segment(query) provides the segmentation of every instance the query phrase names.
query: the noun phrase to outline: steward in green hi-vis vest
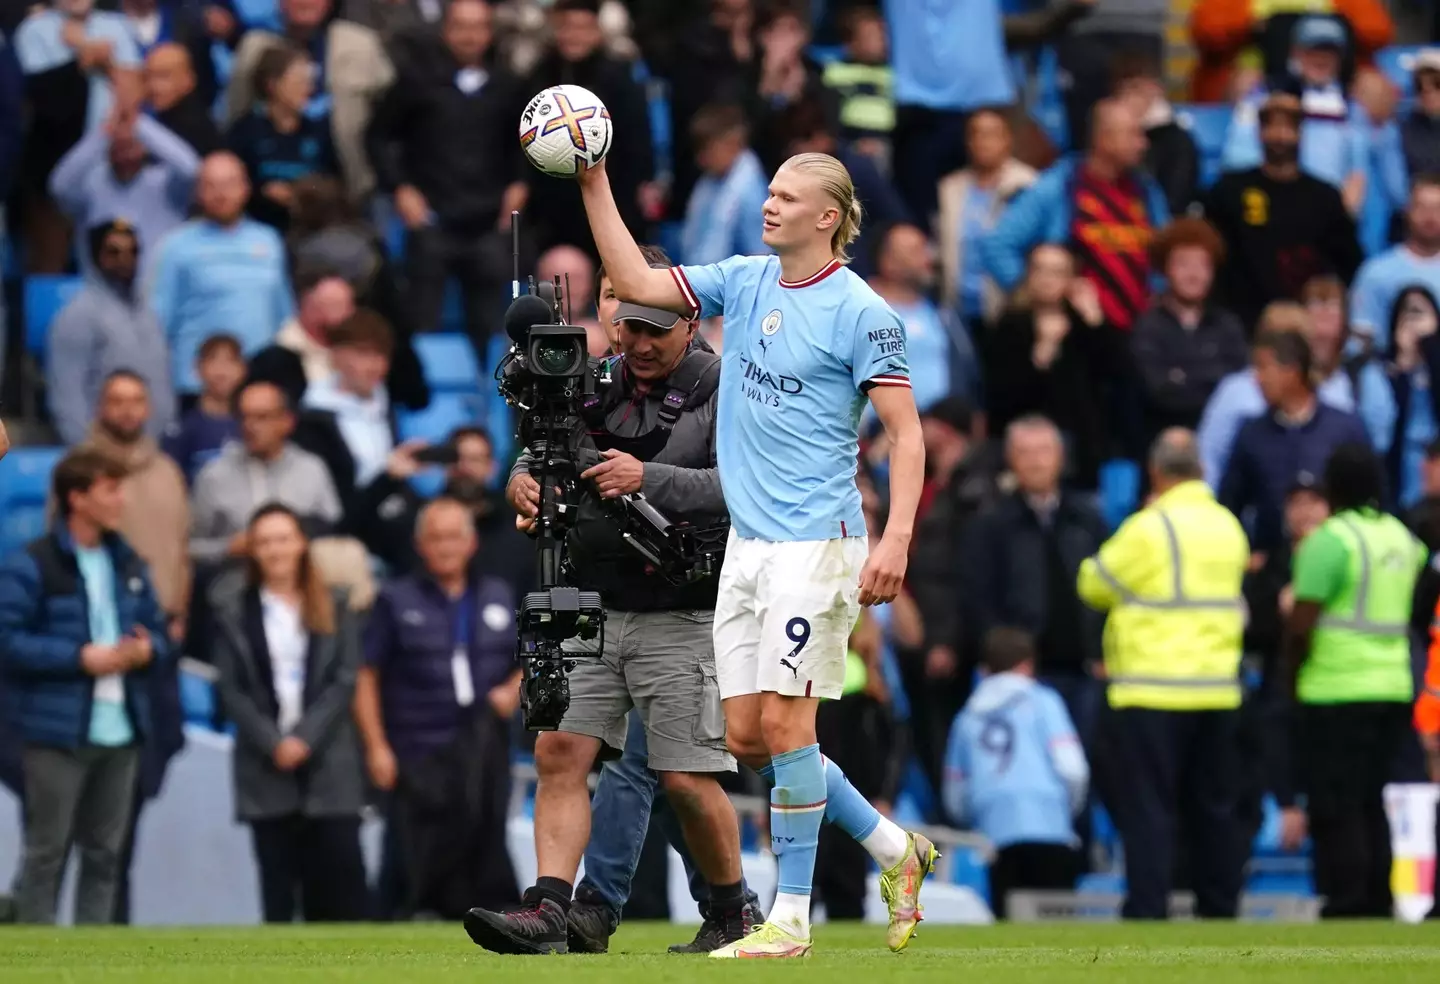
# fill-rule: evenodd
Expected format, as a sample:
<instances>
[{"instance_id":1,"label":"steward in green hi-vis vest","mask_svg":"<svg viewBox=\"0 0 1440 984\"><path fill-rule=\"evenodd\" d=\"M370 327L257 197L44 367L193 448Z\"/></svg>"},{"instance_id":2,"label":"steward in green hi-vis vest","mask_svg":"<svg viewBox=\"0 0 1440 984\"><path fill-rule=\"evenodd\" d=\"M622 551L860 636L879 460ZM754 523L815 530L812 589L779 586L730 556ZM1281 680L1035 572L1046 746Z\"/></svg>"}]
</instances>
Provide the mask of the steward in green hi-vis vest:
<instances>
[{"instance_id":1,"label":"steward in green hi-vis vest","mask_svg":"<svg viewBox=\"0 0 1440 984\"><path fill-rule=\"evenodd\" d=\"M1321 605L1308 655L1299 669L1296 694L1302 704L1321 704L1412 701L1413 695L1409 629L1413 588L1425 561L1425 548L1398 519L1370 508L1343 510L1330 518L1304 541L1294 562L1294 599Z\"/></svg>"}]
</instances>

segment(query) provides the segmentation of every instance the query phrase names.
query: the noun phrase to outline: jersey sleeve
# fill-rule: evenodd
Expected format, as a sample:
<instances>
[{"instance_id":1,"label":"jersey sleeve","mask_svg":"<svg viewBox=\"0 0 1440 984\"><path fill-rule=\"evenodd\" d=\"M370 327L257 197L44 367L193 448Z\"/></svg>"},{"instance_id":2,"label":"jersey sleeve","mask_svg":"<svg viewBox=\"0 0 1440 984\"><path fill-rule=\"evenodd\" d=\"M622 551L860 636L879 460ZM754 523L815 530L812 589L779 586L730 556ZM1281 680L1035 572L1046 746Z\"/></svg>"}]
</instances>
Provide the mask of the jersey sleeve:
<instances>
[{"instance_id":1,"label":"jersey sleeve","mask_svg":"<svg viewBox=\"0 0 1440 984\"><path fill-rule=\"evenodd\" d=\"M904 321L886 305L867 305L862 308L854 324L853 335L849 345L853 381L857 389L864 392L875 386L911 387Z\"/></svg>"},{"instance_id":2,"label":"jersey sleeve","mask_svg":"<svg viewBox=\"0 0 1440 984\"><path fill-rule=\"evenodd\" d=\"M1292 583L1295 600L1323 604L1328 602L1343 588L1349 560L1348 550L1345 544L1330 531L1322 528L1315 531L1305 538L1294 558Z\"/></svg>"},{"instance_id":3,"label":"jersey sleeve","mask_svg":"<svg viewBox=\"0 0 1440 984\"><path fill-rule=\"evenodd\" d=\"M735 256L718 263L698 266L674 266L669 270L689 308L686 313L691 319L723 316L726 309L726 297L742 280L747 267L751 265L750 261L758 259L763 263L764 257Z\"/></svg>"}]
</instances>

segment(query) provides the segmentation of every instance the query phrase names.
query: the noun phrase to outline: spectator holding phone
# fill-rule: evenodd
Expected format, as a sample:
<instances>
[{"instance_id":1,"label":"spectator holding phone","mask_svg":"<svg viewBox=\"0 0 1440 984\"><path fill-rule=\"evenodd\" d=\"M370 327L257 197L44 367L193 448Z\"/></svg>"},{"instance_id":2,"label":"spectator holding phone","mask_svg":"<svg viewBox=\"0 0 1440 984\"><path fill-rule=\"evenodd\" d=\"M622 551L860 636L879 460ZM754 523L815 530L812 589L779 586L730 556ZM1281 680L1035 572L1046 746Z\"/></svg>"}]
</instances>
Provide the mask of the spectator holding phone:
<instances>
[{"instance_id":1,"label":"spectator holding phone","mask_svg":"<svg viewBox=\"0 0 1440 984\"><path fill-rule=\"evenodd\" d=\"M146 681L156 662L169 659L165 620L143 561L115 530L124 512L123 469L97 451L75 450L56 465L51 484L58 517L52 529L0 563L0 663L4 676L5 713L23 741L24 845L16 898L17 917L20 922L54 924L60 884L72 842L80 854L75 923L109 923L114 913L123 846L136 794L140 744L151 728L150 695Z\"/></svg>"}]
</instances>

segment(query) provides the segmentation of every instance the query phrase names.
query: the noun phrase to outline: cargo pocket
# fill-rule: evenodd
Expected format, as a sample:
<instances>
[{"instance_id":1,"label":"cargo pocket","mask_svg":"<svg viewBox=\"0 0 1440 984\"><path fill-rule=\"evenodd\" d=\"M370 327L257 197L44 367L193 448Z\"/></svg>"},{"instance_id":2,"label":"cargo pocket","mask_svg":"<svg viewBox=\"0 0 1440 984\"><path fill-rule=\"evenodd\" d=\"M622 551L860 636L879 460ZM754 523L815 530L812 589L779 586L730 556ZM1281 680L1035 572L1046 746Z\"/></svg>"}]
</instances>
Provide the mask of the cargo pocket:
<instances>
[{"instance_id":1,"label":"cargo pocket","mask_svg":"<svg viewBox=\"0 0 1440 984\"><path fill-rule=\"evenodd\" d=\"M725 746L725 723L716 670L713 662L707 663L703 661L697 669L699 681L699 708L694 720L694 738L697 743L721 747Z\"/></svg>"}]
</instances>

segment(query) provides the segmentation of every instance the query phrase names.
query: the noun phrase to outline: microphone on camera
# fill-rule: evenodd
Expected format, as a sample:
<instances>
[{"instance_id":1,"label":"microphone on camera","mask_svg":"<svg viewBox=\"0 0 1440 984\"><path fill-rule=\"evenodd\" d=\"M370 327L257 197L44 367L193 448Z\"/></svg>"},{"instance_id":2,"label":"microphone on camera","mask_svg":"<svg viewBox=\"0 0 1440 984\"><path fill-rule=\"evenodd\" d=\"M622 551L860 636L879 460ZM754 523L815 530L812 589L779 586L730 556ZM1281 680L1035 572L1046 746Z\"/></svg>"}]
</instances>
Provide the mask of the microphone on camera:
<instances>
[{"instance_id":1,"label":"microphone on camera","mask_svg":"<svg viewBox=\"0 0 1440 984\"><path fill-rule=\"evenodd\" d=\"M532 326L550 324L553 319L552 308L541 297L533 294L525 294L512 301L504 315L504 324L506 333L515 344L523 347Z\"/></svg>"}]
</instances>

